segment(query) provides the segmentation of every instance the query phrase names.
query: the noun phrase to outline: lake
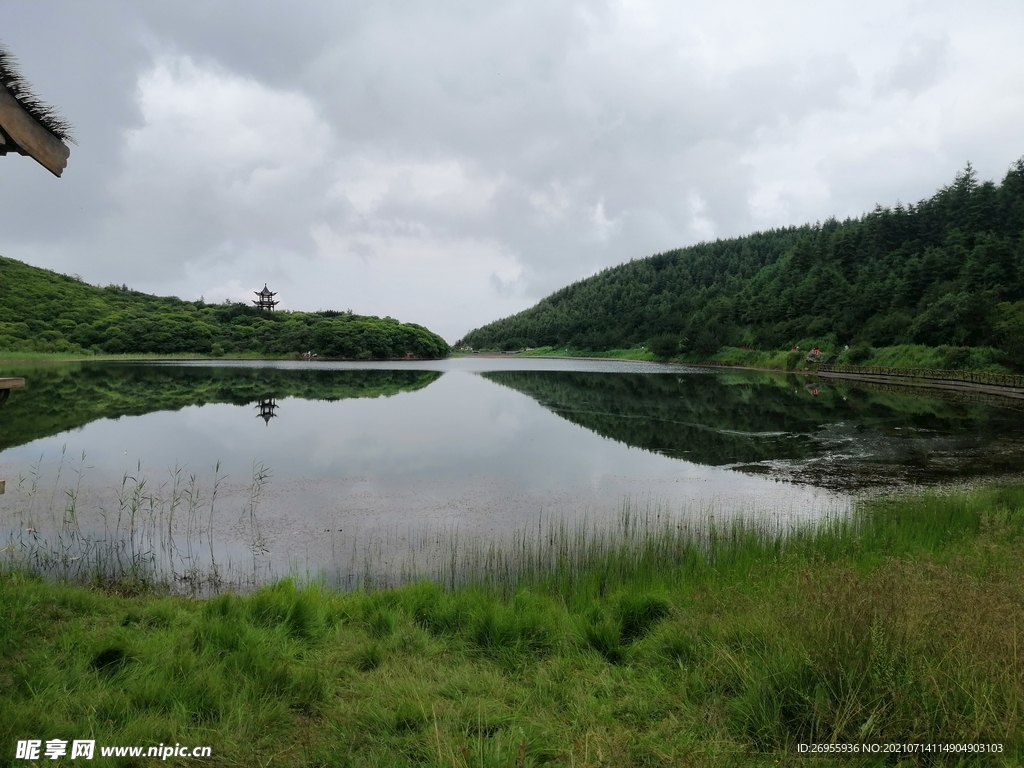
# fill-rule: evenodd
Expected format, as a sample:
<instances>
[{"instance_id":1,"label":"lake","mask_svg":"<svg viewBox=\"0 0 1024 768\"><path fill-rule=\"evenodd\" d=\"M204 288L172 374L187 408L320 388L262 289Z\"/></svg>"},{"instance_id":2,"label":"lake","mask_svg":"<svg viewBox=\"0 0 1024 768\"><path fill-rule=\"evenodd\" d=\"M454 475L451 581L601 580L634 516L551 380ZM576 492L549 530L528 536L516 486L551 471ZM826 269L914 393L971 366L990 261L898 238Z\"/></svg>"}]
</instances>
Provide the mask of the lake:
<instances>
[{"instance_id":1,"label":"lake","mask_svg":"<svg viewBox=\"0 0 1024 768\"><path fill-rule=\"evenodd\" d=\"M471 356L440 361L377 363L214 361L7 365L1 372L28 380L0 410L0 475L8 489L0 498L0 526L11 555L41 544L63 554L63 566L89 560L82 543L117 540L131 562L146 557L199 569L218 563L251 570L257 580L289 573L322 574L330 581L351 585L367 567L393 573L449 555L452 541L494 541L522 531L544 532L555 520L598 527L620 521L623 511L699 525L740 516L773 526L844 511L856 495L892 489L1006 476L1024 467L1024 412L992 402L749 371L721 371L639 362Z\"/></svg>"}]
</instances>

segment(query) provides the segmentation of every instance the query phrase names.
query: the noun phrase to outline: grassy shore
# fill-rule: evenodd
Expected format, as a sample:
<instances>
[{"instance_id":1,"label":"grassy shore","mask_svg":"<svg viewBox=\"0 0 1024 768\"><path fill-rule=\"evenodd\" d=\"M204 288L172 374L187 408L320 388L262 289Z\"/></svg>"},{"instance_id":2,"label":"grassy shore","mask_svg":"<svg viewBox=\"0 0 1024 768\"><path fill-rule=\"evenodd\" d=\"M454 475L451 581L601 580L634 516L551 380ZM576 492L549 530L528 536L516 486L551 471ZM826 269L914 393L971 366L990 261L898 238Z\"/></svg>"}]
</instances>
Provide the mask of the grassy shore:
<instances>
[{"instance_id":1,"label":"grassy shore","mask_svg":"<svg viewBox=\"0 0 1024 768\"><path fill-rule=\"evenodd\" d=\"M800 743L1000 743L1004 752L977 757L933 752L900 760L880 755L806 758L801 765L1018 765L1023 758L1024 664L1024 487L1005 486L860 503L854 514L786 533L740 524L695 533L664 518L625 519L615 534L555 527L500 548L482 545L451 564L462 586L450 589L429 580L394 589L339 593L284 581L248 595L191 600L119 587L117 580L93 587L50 583L8 567L0 576L0 765L28 765L14 757L17 739L95 739L98 745L210 745L213 757L181 764L232 765L624 766L793 764Z\"/></svg>"},{"instance_id":2,"label":"grassy shore","mask_svg":"<svg viewBox=\"0 0 1024 768\"><path fill-rule=\"evenodd\" d=\"M837 363L898 368L919 368L968 370L1006 373L1010 370L999 362L1005 358L998 350L989 348L945 347L931 347L920 345L899 345L879 348L863 347L856 349L833 349L822 347L829 359ZM763 351L724 347L709 358L708 362L781 370L814 370L818 365L805 361L806 352L817 345L803 344L800 352L784 351ZM679 358L681 362L701 362L698 358L687 359Z\"/></svg>"},{"instance_id":3,"label":"grassy shore","mask_svg":"<svg viewBox=\"0 0 1024 768\"><path fill-rule=\"evenodd\" d=\"M832 344L821 343L820 347L831 361L840 363L898 368L960 369L1004 373L1011 372L1001 362L1005 356L994 348L934 347L919 345L903 345L875 348L843 349ZM518 353L525 356L590 357L686 363L711 363L769 370L792 371L815 371L818 364L806 362L806 353L820 344L812 340L803 340L799 346L802 351L780 350L759 350L726 346L711 355L681 355L668 358L659 358L645 346L596 352L562 347L541 347Z\"/></svg>"},{"instance_id":4,"label":"grassy shore","mask_svg":"<svg viewBox=\"0 0 1024 768\"><path fill-rule=\"evenodd\" d=\"M590 357L635 360L647 360L654 361L659 359L645 347L636 347L625 349L616 349L597 352L561 347L544 346L517 353L523 356L560 357Z\"/></svg>"},{"instance_id":5,"label":"grassy shore","mask_svg":"<svg viewBox=\"0 0 1024 768\"><path fill-rule=\"evenodd\" d=\"M517 356L560 357L580 357L689 363L712 363L779 371L814 371L818 365L805 361L806 351L816 346L814 342L803 342L800 353L787 350L757 350L725 346L710 356L690 355L677 356L667 359L658 357L645 346L597 351L559 347L545 346L519 352ZM995 348L933 347L918 345L895 346L857 350L842 350L823 346L829 357L837 362L861 365L902 368L961 369L1005 373L1010 371L999 362L1004 356ZM31 362L165 360L285 360L296 359L296 354L274 355L254 353L233 353L217 356L190 354L166 354L80 355L57 353L0 351L0 364ZM467 356L457 352L452 356Z\"/></svg>"},{"instance_id":6,"label":"grassy shore","mask_svg":"<svg viewBox=\"0 0 1024 768\"><path fill-rule=\"evenodd\" d=\"M159 354L155 353L95 354L80 354L0 350L0 364L47 362L95 362L118 361L175 360L187 361L194 360L288 360L298 359L297 353L276 355L259 353L233 353L215 356L206 354L190 353L179 353Z\"/></svg>"}]
</instances>

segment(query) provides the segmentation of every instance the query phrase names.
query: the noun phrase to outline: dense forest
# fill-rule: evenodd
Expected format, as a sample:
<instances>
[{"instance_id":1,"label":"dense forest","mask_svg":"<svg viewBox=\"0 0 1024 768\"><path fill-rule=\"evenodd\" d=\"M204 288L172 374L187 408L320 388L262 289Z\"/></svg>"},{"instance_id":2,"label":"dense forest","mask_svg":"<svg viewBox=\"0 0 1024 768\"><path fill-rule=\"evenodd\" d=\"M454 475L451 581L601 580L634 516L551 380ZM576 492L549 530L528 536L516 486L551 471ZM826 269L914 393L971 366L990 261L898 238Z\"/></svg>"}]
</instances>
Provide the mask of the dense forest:
<instances>
[{"instance_id":1,"label":"dense forest","mask_svg":"<svg viewBox=\"0 0 1024 768\"><path fill-rule=\"evenodd\" d=\"M351 359L434 358L446 357L450 349L444 340L424 327L387 318L359 316L348 312L266 312L242 303L209 304L149 295L120 286L94 287L76 278L34 267L0 256L0 352L201 354L205 355L244 354L285 356L313 352L322 357Z\"/></svg>"},{"instance_id":2,"label":"dense forest","mask_svg":"<svg viewBox=\"0 0 1024 768\"><path fill-rule=\"evenodd\" d=\"M1012 367L1024 367L1024 157L1014 163L1000 184L980 182L970 165L931 198L916 204L881 207L859 218L780 229L674 250L614 267L555 292L530 309L468 333L461 343L479 349L515 349L545 345L597 351L646 345L659 356L709 356L725 346L772 350L809 342L827 345L889 346L899 344L998 348Z\"/></svg>"},{"instance_id":3,"label":"dense forest","mask_svg":"<svg viewBox=\"0 0 1024 768\"><path fill-rule=\"evenodd\" d=\"M387 397L424 388L441 377L441 372L416 370L327 370L314 367L297 370L230 366L168 366L125 362L116 365L86 362L58 365L15 365L5 372L30 379L30 386L20 391L0 409L0 451L47 436L79 428L98 419L112 419L211 403L252 404L266 398L295 398L333 401L354 398Z\"/></svg>"}]
</instances>

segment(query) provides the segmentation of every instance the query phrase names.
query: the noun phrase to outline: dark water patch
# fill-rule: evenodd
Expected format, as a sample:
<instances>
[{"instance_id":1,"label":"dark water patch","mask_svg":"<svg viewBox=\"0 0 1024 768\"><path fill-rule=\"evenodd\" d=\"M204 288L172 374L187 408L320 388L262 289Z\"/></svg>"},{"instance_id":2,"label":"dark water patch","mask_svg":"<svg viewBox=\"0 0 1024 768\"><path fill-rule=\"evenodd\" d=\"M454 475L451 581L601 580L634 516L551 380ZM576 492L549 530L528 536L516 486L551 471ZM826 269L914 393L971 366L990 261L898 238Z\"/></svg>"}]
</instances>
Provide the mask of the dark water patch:
<instances>
[{"instance_id":1,"label":"dark water patch","mask_svg":"<svg viewBox=\"0 0 1024 768\"><path fill-rule=\"evenodd\" d=\"M934 482L1010 474L1024 466L1024 413L974 399L934 398L920 392L865 389L850 385L832 386L794 376L749 373L672 375L659 373L626 376L571 372L506 371L482 373L486 379L526 394L559 417L616 441L673 458L847 490L861 489L877 484Z\"/></svg>"},{"instance_id":2,"label":"dark water patch","mask_svg":"<svg viewBox=\"0 0 1024 768\"><path fill-rule=\"evenodd\" d=\"M295 369L258 366L158 365L139 363L84 363L9 367L30 383L0 410L0 451L83 426L99 419L114 419L217 403L247 405L290 397L329 402L352 398L373 398L422 389L443 375L438 371L362 369L333 370L310 367Z\"/></svg>"}]
</instances>

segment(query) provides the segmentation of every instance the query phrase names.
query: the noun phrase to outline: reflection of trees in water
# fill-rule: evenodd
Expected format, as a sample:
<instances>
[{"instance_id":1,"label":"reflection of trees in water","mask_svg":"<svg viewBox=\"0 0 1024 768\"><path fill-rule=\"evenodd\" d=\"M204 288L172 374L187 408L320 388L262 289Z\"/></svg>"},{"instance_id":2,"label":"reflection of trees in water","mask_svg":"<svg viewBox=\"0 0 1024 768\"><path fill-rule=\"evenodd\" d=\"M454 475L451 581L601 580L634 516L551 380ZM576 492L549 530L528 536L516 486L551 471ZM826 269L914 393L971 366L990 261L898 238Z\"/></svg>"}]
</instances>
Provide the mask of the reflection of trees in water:
<instances>
[{"instance_id":1,"label":"reflection of trees in water","mask_svg":"<svg viewBox=\"0 0 1024 768\"><path fill-rule=\"evenodd\" d=\"M389 396L426 387L441 376L441 372L414 370L363 370L287 369L228 366L221 367L126 364L81 363L61 366L51 365L20 369L28 384L0 410L0 450L23 444L42 437L81 427L97 419L136 415L211 403L255 404L263 400L291 397L332 401L344 399Z\"/></svg>"},{"instance_id":2,"label":"reflection of trees in water","mask_svg":"<svg viewBox=\"0 0 1024 768\"><path fill-rule=\"evenodd\" d=\"M816 396L806 391L804 378L776 375L747 375L603 374L576 372L488 372L482 376L530 396L566 420L630 446L707 465L741 464L776 461L814 473L809 459L835 458L841 462L904 467L923 475L947 465L972 474L991 474L1019 462L1024 415L974 403L949 402L904 394L819 385ZM822 471L836 472L836 463L820 463ZM1007 441L1017 446L1011 456L1005 453Z\"/></svg>"},{"instance_id":3,"label":"reflection of trees in water","mask_svg":"<svg viewBox=\"0 0 1024 768\"><path fill-rule=\"evenodd\" d=\"M650 451L703 464L719 465L740 462L750 462L782 457L801 458L813 450L805 433L816 427L798 407L781 408L782 401L794 398L778 387L731 387L719 385L713 376L650 374L602 374L567 372L496 372L483 374L487 379L520 391L567 420L612 439Z\"/></svg>"}]
</instances>

